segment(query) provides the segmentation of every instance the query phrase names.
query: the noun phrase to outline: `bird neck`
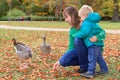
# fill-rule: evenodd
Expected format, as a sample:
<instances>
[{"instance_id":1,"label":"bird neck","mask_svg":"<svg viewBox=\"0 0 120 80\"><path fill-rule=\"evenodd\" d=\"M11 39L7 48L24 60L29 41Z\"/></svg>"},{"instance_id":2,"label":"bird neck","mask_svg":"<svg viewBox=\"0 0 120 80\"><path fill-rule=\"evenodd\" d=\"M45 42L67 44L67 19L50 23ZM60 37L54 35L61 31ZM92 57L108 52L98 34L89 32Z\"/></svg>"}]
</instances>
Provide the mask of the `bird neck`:
<instances>
[{"instance_id":1,"label":"bird neck","mask_svg":"<svg viewBox=\"0 0 120 80\"><path fill-rule=\"evenodd\" d=\"M15 47L17 44L17 42L15 41L13 43Z\"/></svg>"},{"instance_id":2,"label":"bird neck","mask_svg":"<svg viewBox=\"0 0 120 80\"><path fill-rule=\"evenodd\" d=\"M43 38L43 42L46 46L46 38Z\"/></svg>"}]
</instances>

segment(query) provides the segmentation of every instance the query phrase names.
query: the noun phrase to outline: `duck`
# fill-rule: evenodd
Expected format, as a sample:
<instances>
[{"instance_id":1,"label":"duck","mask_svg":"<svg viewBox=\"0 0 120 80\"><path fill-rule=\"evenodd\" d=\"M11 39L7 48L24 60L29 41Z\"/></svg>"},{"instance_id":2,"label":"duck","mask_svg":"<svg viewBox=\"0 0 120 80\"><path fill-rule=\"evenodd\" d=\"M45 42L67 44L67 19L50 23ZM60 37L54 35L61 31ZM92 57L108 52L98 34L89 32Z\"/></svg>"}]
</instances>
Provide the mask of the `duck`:
<instances>
[{"instance_id":1,"label":"duck","mask_svg":"<svg viewBox=\"0 0 120 80\"><path fill-rule=\"evenodd\" d=\"M51 52L51 48L50 44L46 43L46 35L44 35L42 36L43 42L40 46L40 49L43 54L50 54Z\"/></svg>"},{"instance_id":2,"label":"duck","mask_svg":"<svg viewBox=\"0 0 120 80\"><path fill-rule=\"evenodd\" d=\"M13 44L18 57L20 62L20 68L28 68L28 60L31 60L32 58L33 52L31 48L20 42L17 42L15 38L12 38Z\"/></svg>"}]
</instances>

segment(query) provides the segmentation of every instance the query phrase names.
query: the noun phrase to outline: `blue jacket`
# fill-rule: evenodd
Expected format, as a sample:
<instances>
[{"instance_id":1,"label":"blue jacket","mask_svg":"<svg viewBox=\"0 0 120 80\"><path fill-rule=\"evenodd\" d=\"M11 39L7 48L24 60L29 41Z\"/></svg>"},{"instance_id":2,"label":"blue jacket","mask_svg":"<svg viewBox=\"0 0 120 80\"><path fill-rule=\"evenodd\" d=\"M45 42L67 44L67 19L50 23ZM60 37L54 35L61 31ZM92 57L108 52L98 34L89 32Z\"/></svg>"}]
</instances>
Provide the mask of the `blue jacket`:
<instances>
[{"instance_id":1,"label":"blue jacket","mask_svg":"<svg viewBox=\"0 0 120 80\"><path fill-rule=\"evenodd\" d=\"M103 48L104 44L103 39L100 40L99 38L99 41L95 42L91 42L90 39L91 37L96 35L100 33L103 29L98 25L98 23L101 19L100 15L97 13L90 13L86 19L85 17L85 19L82 23L80 28L78 32L72 35L74 37L75 39L75 37L84 39L84 41L87 46L88 47L94 45L102 46Z\"/></svg>"}]
</instances>

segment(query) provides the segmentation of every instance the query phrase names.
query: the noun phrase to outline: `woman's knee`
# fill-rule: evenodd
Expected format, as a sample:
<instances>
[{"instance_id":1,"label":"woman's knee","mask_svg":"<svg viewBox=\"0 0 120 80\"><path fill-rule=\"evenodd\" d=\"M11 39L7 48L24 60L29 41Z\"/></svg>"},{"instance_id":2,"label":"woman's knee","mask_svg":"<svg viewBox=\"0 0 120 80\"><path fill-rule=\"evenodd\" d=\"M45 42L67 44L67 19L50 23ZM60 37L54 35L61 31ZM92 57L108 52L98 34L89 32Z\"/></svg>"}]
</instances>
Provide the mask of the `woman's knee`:
<instances>
[{"instance_id":1,"label":"woman's knee","mask_svg":"<svg viewBox=\"0 0 120 80\"><path fill-rule=\"evenodd\" d=\"M65 53L64 54L60 59L59 61L61 66L63 66L63 67L71 65L75 58L76 59L77 58L77 54L75 49L71 49L73 50L70 50Z\"/></svg>"},{"instance_id":2,"label":"woman's knee","mask_svg":"<svg viewBox=\"0 0 120 80\"><path fill-rule=\"evenodd\" d=\"M66 67L69 61L68 55L69 56L70 56L67 51L60 59L59 61L61 66L65 67L65 65Z\"/></svg>"},{"instance_id":3,"label":"woman's knee","mask_svg":"<svg viewBox=\"0 0 120 80\"><path fill-rule=\"evenodd\" d=\"M64 67L68 66L68 63L64 60L60 59L59 61L60 65Z\"/></svg>"}]
</instances>

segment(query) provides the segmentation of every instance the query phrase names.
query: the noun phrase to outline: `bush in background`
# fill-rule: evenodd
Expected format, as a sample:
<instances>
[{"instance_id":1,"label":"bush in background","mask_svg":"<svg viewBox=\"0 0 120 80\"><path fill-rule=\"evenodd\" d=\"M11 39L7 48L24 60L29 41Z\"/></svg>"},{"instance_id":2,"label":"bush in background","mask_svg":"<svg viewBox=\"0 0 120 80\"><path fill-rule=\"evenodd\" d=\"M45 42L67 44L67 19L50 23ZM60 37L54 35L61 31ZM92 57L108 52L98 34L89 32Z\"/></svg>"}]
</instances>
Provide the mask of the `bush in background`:
<instances>
[{"instance_id":1,"label":"bush in background","mask_svg":"<svg viewBox=\"0 0 120 80\"><path fill-rule=\"evenodd\" d=\"M3 16L5 17L1 17L0 20L1 21L6 21L10 20L11 21L22 21L22 18L24 17L24 20L23 21L59 21L60 19L55 17L55 16L23 16L23 17L21 16L16 16L18 17L12 16L7 17L9 16ZM63 21L64 19L62 16L61 20Z\"/></svg>"},{"instance_id":2,"label":"bush in background","mask_svg":"<svg viewBox=\"0 0 120 80\"><path fill-rule=\"evenodd\" d=\"M18 9L14 9L10 11L9 11L7 15L9 17L17 17L22 16L26 16L26 14L22 11Z\"/></svg>"}]
</instances>

